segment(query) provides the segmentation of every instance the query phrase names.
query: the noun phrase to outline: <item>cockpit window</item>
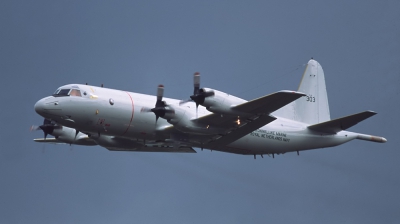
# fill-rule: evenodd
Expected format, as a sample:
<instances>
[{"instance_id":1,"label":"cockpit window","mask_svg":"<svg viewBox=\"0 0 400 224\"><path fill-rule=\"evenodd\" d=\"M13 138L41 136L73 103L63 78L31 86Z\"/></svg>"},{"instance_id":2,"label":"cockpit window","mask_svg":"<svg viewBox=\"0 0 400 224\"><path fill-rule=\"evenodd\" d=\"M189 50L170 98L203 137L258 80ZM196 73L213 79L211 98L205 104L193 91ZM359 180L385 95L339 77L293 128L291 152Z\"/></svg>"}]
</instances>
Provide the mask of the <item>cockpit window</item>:
<instances>
[{"instance_id":1,"label":"cockpit window","mask_svg":"<svg viewBox=\"0 0 400 224\"><path fill-rule=\"evenodd\" d=\"M77 96L81 97L81 93L80 90L76 89L72 89L70 93L70 96Z\"/></svg>"},{"instance_id":2,"label":"cockpit window","mask_svg":"<svg viewBox=\"0 0 400 224\"><path fill-rule=\"evenodd\" d=\"M58 97L63 96L68 96L70 91L70 89L61 89L56 93L55 92L54 96L60 96Z\"/></svg>"},{"instance_id":3,"label":"cockpit window","mask_svg":"<svg viewBox=\"0 0 400 224\"><path fill-rule=\"evenodd\" d=\"M74 89L60 89L62 88L58 89L54 92L53 96L55 97L70 96L76 96L81 97L81 91L78 89L72 88Z\"/></svg>"}]
</instances>

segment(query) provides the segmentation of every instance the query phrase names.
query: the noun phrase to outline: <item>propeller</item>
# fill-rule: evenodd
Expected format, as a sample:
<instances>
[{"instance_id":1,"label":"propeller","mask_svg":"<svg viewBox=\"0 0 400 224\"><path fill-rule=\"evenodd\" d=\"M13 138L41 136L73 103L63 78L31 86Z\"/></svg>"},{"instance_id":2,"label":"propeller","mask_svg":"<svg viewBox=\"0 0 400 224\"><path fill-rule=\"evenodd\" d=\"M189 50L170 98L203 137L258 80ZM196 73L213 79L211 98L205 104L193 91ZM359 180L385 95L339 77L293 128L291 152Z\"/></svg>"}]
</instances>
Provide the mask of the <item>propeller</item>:
<instances>
[{"instance_id":1,"label":"propeller","mask_svg":"<svg viewBox=\"0 0 400 224\"><path fill-rule=\"evenodd\" d=\"M74 143L75 143L77 136L78 135L80 131L76 129L75 130L75 136L73 142ZM72 144L71 142L70 146Z\"/></svg>"},{"instance_id":2,"label":"propeller","mask_svg":"<svg viewBox=\"0 0 400 224\"><path fill-rule=\"evenodd\" d=\"M169 105L167 105L164 100L163 102L162 100L164 92L164 87L163 85L159 85L157 89L157 100L154 108L148 109L150 108L143 108L142 107L141 112L152 112L155 114L156 118L156 124L159 118L160 117L164 117L166 113L171 112L173 112L173 110L165 108Z\"/></svg>"},{"instance_id":3,"label":"propeller","mask_svg":"<svg viewBox=\"0 0 400 224\"><path fill-rule=\"evenodd\" d=\"M214 91L208 91L208 92L201 88L200 87L200 74L201 73L197 72L195 73L194 74L194 90L193 95L190 96L190 99L181 101L180 104L181 105L188 102L192 101L196 103L196 114L197 112L198 106L203 104L206 98L215 95Z\"/></svg>"},{"instance_id":4,"label":"propeller","mask_svg":"<svg viewBox=\"0 0 400 224\"><path fill-rule=\"evenodd\" d=\"M31 131L35 130L39 130L41 129L44 133L44 139L46 139L48 134L52 134L55 128L56 129L61 128L61 126L59 126L54 123L50 120L48 119L44 119L43 125L37 126L33 125L31 128Z\"/></svg>"}]
</instances>

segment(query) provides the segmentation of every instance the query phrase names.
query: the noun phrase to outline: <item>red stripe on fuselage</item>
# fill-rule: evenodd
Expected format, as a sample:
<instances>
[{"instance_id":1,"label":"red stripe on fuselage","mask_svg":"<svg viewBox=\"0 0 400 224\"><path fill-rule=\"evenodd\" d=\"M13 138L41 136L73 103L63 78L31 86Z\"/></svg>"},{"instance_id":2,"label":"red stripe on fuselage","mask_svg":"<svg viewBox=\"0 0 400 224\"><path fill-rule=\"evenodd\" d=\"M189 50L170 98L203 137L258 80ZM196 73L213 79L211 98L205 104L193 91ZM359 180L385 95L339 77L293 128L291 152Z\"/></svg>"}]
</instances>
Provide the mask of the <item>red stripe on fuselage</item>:
<instances>
[{"instance_id":1,"label":"red stripe on fuselage","mask_svg":"<svg viewBox=\"0 0 400 224\"><path fill-rule=\"evenodd\" d=\"M133 100L131 96L128 92L126 92L130 98L132 106L132 113L130 121L128 126L124 133L121 135L125 135L129 129L131 125L133 119L134 113L134 105Z\"/></svg>"}]
</instances>

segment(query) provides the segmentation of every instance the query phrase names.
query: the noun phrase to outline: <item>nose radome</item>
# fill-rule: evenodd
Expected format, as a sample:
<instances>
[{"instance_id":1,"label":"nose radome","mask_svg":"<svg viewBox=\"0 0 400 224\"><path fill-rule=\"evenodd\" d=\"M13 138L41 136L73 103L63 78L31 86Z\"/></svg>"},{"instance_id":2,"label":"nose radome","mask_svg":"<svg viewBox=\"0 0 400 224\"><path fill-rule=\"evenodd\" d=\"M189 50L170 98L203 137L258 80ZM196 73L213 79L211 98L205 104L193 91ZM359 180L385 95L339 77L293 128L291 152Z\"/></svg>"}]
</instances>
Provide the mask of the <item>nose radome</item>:
<instances>
[{"instance_id":1,"label":"nose radome","mask_svg":"<svg viewBox=\"0 0 400 224\"><path fill-rule=\"evenodd\" d=\"M44 104L45 104L43 99L42 99L38 101L37 101L34 106L34 108L36 112L36 113L41 114L44 110Z\"/></svg>"}]
</instances>

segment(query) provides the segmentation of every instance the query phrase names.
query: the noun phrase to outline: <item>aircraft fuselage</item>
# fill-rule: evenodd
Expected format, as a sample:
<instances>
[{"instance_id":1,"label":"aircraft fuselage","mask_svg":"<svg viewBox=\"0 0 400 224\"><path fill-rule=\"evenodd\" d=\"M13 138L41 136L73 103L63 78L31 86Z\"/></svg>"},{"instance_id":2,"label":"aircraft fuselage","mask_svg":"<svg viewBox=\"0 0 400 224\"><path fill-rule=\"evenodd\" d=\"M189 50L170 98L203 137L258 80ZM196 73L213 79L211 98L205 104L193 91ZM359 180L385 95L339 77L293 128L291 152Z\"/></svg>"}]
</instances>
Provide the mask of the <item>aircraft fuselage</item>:
<instances>
[{"instance_id":1,"label":"aircraft fuselage","mask_svg":"<svg viewBox=\"0 0 400 224\"><path fill-rule=\"evenodd\" d=\"M81 90L81 96L69 96L61 97L49 96L38 101L35 105L36 112L42 116L64 126L75 129L94 137L97 135L116 136L135 140L140 142L161 140L170 138L171 133L165 130L174 127L166 120L161 118L156 122L154 113L144 113L142 108L152 108L156 100L155 96L117 90L93 86L72 84L64 86L69 89L74 86ZM332 135L314 132L306 128L307 124L278 117L276 120L227 145L199 144L199 141L187 142L191 146L241 154L262 154L281 153L333 146L341 144L356 138L358 134L345 131ZM180 109L181 113L180 117L191 119L212 113L200 106L196 115L196 103L190 102L180 106L177 99L163 98L166 103ZM202 128L206 131L208 127L200 127L192 122L177 120L175 127L181 127L183 133L195 139L197 137L185 129L189 130ZM196 136L200 139L208 133ZM247 101L237 98L238 103ZM179 124L185 122L184 126Z\"/></svg>"}]
</instances>

